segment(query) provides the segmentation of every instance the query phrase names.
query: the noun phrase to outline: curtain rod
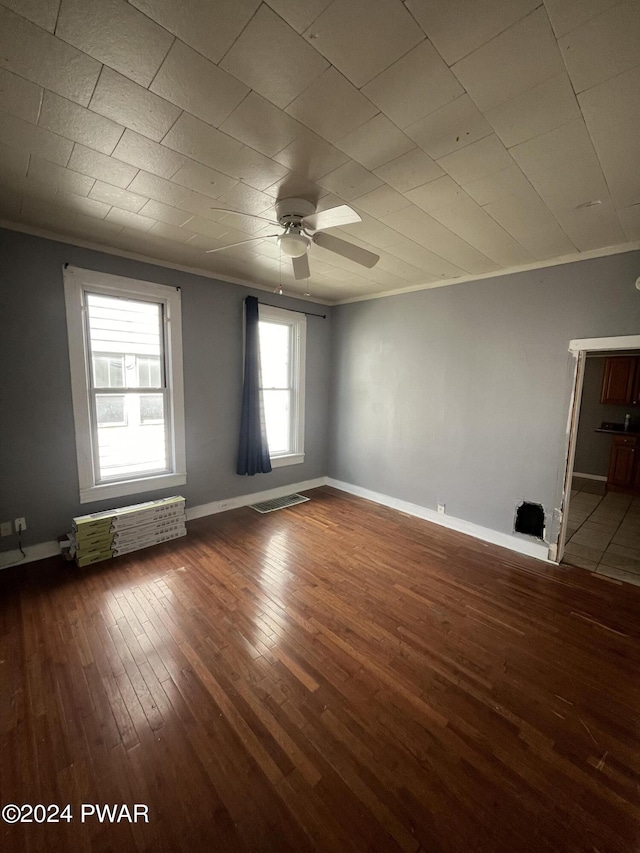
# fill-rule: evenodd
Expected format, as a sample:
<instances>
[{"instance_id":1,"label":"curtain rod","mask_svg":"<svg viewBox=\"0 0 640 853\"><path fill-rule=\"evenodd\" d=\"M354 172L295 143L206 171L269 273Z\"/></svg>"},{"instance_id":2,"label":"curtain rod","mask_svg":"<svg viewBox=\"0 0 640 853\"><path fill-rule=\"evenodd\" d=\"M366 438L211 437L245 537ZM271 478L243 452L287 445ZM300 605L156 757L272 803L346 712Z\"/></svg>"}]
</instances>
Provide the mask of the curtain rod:
<instances>
[{"instance_id":1,"label":"curtain rod","mask_svg":"<svg viewBox=\"0 0 640 853\"><path fill-rule=\"evenodd\" d=\"M321 318L326 320L327 314L320 314L293 309L285 308L279 305L275 305L258 301L262 304L269 307L273 307L277 308L281 310L289 311L293 313L302 313L306 316L312 316Z\"/></svg>"}]
</instances>

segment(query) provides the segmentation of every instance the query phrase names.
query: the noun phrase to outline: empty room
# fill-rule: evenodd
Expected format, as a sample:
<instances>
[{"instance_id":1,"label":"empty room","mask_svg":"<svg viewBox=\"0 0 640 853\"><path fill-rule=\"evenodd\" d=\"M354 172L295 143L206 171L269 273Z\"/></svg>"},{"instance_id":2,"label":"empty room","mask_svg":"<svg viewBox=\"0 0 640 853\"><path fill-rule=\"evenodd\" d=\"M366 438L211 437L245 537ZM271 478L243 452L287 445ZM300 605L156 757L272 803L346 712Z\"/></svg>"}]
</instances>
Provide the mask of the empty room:
<instances>
[{"instance_id":1,"label":"empty room","mask_svg":"<svg viewBox=\"0 0 640 853\"><path fill-rule=\"evenodd\" d=\"M640 848L640 136L640 2L625 0L0 0L0 847L5 851L287 853L362 851L421 853L636 853Z\"/></svg>"}]
</instances>

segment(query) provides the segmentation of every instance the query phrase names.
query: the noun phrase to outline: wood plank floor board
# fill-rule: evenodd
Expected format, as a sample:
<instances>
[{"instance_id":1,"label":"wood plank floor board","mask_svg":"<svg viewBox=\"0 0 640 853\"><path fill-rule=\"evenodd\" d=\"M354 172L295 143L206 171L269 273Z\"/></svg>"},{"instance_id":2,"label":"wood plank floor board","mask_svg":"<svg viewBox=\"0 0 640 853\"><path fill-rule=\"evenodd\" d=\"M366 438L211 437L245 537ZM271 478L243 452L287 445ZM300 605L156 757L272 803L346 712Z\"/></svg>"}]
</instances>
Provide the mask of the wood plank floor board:
<instances>
[{"instance_id":1,"label":"wood plank floor board","mask_svg":"<svg viewBox=\"0 0 640 853\"><path fill-rule=\"evenodd\" d=\"M0 573L0 786L2 802L71 804L76 818L69 824L0 825L0 846L5 850L140 853L205 850L220 853L343 851L454 853L460 851L637 853L640 848L640 590L577 568L549 566L326 487L312 491L310 502L264 516L245 508L190 522L188 537L81 570L54 558ZM149 824L79 822L82 803L149 805Z\"/></svg>"}]
</instances>

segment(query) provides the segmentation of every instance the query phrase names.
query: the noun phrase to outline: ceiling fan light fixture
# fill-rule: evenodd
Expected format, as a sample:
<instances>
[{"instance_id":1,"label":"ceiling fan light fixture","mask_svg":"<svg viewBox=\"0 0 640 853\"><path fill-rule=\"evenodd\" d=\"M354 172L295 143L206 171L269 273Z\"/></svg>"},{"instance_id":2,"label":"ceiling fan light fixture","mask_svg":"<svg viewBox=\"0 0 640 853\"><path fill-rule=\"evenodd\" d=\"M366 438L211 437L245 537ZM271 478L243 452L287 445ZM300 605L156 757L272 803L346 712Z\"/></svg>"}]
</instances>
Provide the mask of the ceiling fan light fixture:
<instances>
[{"instance_id":1,"label":"ceiling fan light fixture","mask_svg":"<svg viewBox=\"0 0 640 853\"><path fill-rule=\"evenodd\" d=\"M306 254L308 246L308 240L304 235L294 232L290 232L277 237L282 253L292 258L297 258Z\"/></svg>"}]
</instances>

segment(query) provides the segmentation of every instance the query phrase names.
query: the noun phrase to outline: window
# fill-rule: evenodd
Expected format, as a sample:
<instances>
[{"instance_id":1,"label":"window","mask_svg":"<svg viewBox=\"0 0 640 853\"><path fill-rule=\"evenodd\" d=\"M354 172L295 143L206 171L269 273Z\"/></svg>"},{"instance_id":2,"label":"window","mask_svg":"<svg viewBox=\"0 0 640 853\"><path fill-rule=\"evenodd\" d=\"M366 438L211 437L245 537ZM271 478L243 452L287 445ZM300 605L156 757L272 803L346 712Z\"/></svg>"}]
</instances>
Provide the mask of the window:
<instances>
[{"instance_id":1,"label":"window","mask_svg":"<svg viewBox=\"0 0 640 853\"><path fill-rule=\"evenodd\" d=\"M179 289L68 267L64 273L74 414L81 503L184 484L186 480L185 466L180 294Z\"/></svg>"},{"instance_id":2,"label":"window","mask_svg":"<svg viewBox=\"0 0 640 853\"><path fill-rule=\"evenodd\" d=\"M262 390L268 441L272 467L304 462L304 390L306 335L306 319L304 315L269 306L259 305L260 319L259 325Z\"/></svg>"}]
</instances>

